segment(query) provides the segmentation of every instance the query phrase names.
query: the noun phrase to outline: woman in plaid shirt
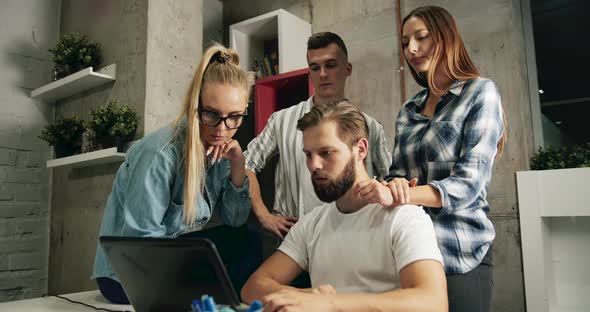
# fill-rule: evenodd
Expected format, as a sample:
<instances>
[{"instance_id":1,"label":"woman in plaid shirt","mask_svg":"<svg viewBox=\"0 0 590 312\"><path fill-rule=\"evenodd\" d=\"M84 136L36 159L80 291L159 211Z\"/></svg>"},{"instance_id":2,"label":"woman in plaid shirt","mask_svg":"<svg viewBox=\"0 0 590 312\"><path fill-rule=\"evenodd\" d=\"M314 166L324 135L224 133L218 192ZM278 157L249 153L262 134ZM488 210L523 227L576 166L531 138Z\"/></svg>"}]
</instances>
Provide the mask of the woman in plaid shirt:
<instances>
[{"instance_id":1,"label":"woman in plaid shirt","mask_svg":"<svg viewBox=\"0 0 590 312\"><path fill-rule=\"evenodd\" d=\"M495 157L501 154L506 139L505 120L498 91L493 82L480 76L469 56L452 17L445 9L433 6L425 6L414 10L403 19L402 44L405 58L417 83L425 88L404 104L397 118L392 165L386 182L358 185L359 194L371 202L377 202L394 207L405 204L422 205L433 219L439 247L443 256L446 275L449 300L449 311L489 311L491 304L492 277L491 266L491 246L496 232L487 215L490 209L486 197Z\"/></svg>"}]
</instances>

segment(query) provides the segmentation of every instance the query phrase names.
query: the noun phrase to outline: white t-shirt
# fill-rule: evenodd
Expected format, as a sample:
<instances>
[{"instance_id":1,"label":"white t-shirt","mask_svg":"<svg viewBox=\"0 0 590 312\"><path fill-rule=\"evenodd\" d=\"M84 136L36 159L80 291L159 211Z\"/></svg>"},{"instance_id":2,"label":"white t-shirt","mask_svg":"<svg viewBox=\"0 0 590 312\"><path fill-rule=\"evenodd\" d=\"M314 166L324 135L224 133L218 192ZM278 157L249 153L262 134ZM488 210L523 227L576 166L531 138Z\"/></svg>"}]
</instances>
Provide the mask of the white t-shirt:
<instances>
[{"instance_id":1,"label":"white t-shirt","mask_svg":"<svg viewBox=\"0 0 590 312\"><path fill-rule=\"evenodd\" d=\"M368 205L354 213L344 214L339 211L334 202L317 207L298 221L291 229L279 249L291 258L304 270L310 272L312 286L316 287L322 284L330 284L340 293L379 293L401 288L399 271L409 264L419 260L430 259L442 262L442 257L438 247L432 222L420 206L406 205L388 209L376 204Z\"/></svg>"}]
</instances>

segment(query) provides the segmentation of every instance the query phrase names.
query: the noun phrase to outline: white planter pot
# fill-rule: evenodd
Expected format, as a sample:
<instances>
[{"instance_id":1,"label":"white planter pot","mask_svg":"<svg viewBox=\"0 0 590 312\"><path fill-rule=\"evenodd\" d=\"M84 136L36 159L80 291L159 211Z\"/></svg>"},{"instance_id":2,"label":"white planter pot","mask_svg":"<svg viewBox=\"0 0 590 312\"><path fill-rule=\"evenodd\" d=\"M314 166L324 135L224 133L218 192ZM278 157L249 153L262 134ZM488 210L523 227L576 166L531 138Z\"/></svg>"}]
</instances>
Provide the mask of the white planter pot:
<instances>
[{"instance_id":1,"label":"white planter pot","mask_svg":"<svg viewBox=\"0 0 590 312\"><path fill-rule=\"evenodd\" d=\"M578 312L587 311L590 304L590 271L587 266L590 260L590 168L517 172L517 180L524 272L527 311L542 312L547 311Z\"/></svg>"}]
</instances>

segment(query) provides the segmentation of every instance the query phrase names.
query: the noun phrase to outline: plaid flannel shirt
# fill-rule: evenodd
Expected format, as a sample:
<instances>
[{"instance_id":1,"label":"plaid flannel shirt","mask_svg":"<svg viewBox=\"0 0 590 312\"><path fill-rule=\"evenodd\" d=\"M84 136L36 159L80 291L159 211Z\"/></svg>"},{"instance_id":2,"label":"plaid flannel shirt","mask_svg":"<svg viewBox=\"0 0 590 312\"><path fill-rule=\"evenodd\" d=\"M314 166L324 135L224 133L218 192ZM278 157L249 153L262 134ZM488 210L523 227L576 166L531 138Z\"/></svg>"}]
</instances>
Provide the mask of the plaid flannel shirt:
<instances>
[{"instance_id":1,"label":"plaid flannel shirt","mask_svg":"<svg viewBox=\"0 0 590 312\"><path fill-rule=\"evenodd\" d=\"M433 118L430 119L420 113L428 96L428 90L423 90L407 101L400 111L396 123L396 130L392 165L386 179L390 180L396 177L412 178L417 177L420 185L430 184L441 194L442 208L424 207L433 220L440 250L443 256L446 273L465 273L479 265L495 237L495 230L487 215L490 210L486 197L498 144L503 132L503 119L500 95L494 83L488 79L478 78L468 81L457 81L438 103Z\"/></svg>"}]
</instances>

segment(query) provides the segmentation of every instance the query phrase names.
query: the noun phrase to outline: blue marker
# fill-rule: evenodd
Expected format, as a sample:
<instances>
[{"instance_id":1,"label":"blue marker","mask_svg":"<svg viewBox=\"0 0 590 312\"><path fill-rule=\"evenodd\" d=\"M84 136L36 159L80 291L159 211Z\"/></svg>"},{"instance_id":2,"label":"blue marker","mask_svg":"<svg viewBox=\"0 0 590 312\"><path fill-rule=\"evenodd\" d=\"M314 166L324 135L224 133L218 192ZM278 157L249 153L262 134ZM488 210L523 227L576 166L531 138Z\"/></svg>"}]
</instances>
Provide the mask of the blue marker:
<instances>
[{"instance_id":1,"label":"blue marker","mask_svg":"<svg viewBox=\"0 0 590 312\"><path fill-rule=\"evenodd\" d=\"M254 300L248 309L247 312L254 312L262 309L263 307L262 302L258 300Z\"/></svg>"},{"instance_id":2,"label":"blue marker","mask_svg":"<svg viewBox=\"0 0 590 312\"><path fill-rule=\"evenodd\" d=\"M202 312L209 312L209 309L207 299L210 296L206 295L202 295L201 298L201 308Z\"/></svg>"},{"instance_id":3,"label":"blue marker","mask_svg":"<svg viewBox=\"0 0 590 312\"><path fill-rule=\"evenodd\" d=\"M201 311L204 312L217 312L216 305L213 299L213 297L207 295L203 295L201 298Z\"/></svg>"},{"instance_id":4,"label":"blue marker","mask_svg":"<svg viewBox=\"0 0 590 312\"><path fill-rule=\"evenodd\" d=\"M213 297L209 296L206 301L209 309L208 311L213 312L217 312L216 305L215 301L214 301Z\"/></svg>"},{"instance_id":5,"label":"blue marker","mask_svg":"<svg viewBox=\"0 0 590 312\"><path fill-rule=\"evenodd\" d=\"M191 307L193 312L202 312L201 308L201 304L200 300L196 299L192 301Z\"/></svg>"}]
</instances>

